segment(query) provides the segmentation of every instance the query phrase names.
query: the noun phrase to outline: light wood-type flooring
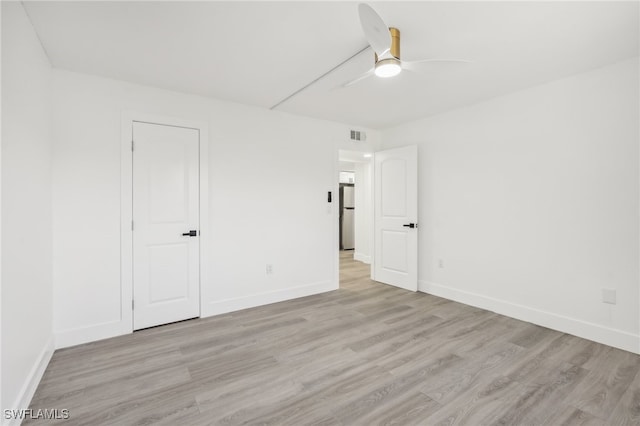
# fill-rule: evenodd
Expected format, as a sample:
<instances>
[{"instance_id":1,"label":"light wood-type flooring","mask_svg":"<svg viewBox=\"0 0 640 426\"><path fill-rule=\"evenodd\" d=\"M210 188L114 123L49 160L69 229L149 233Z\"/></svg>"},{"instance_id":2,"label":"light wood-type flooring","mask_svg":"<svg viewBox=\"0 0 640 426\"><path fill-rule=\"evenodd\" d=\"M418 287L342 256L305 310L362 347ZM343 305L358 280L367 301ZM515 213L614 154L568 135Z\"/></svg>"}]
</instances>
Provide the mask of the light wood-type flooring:
<instances>
[{"instance_id":1,"label":"light wood-type flooring","mask_svg":"<svg viewBox=\"0 0 640 426\"><path fill-rule=\"evenodd\" d=\"M193 320L136 332L128 335L56 351L37 390L31 408L69 409L67 424L110 425L158 424L171 425L226 425L249 424L282 425L439 425L443 424L482 425L640 425L640 356L486 311L422 293L413 293L371 281L368 266L350 259L352 252L342 253L341 289L332 292L208 318ZM47 424L27 421L23 424Z\"/></svg>"}]
</instances>

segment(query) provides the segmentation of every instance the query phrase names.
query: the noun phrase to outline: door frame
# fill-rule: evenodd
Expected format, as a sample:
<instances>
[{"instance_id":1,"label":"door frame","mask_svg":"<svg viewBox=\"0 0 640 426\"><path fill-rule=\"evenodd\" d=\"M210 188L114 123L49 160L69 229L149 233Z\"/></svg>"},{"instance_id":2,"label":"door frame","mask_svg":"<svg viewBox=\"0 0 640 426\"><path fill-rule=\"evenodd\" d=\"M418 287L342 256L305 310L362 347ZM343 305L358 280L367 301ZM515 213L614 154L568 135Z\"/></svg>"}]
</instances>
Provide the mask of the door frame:
<instances>
[{"instance_id":1,"label":"door frame","mask_svg":"<svg viewBox=\"0 0 640 426\"><path fill-rule=\"evenodd\" d=\"M152 124L189 128L198 130L199 134L199 212L200 224L199 275L200 299L199 304L201 317L203 310L203 284L208 282L208 272L209 234L209 190L208 149L209 145L208 130L208 123L134 111L123 111L121 121L121 197L120 225L121 235L121 249L120 253L121 263L120 290L121 295L120 320L130 334L133 330L133 233L131 225L133 218L133 157L131 146L134 122L142 122Z\"/></svg>"}]
</instances>

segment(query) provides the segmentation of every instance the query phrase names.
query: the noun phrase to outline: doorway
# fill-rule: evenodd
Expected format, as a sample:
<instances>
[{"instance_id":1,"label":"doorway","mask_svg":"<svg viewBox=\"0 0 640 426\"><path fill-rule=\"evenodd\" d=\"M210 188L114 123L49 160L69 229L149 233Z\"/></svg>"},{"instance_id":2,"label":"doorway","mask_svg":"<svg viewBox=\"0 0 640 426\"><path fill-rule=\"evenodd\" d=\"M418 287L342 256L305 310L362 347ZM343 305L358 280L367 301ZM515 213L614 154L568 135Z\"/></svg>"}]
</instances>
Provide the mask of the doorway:
<instances>
[{"instance_id":1,"label":"doorway","mask_svg":"<svg viewBox=\"0 0 640 426\"><path fill-rule=\"evenodd\" d=\"M345 268L346 262L356 262L367 264L370 279L412 291L417 291L418 287L417 261L418 257L418 193L417 164L418 154L416 146L406 146L370 153L339 150L338 161L340 176L347 177L353 176L354 196L354 204L355 230L353 255L346 250L338 250L338 262L340 274L340 287L343 287L343 280L348 279ZM339 213L338 220L342 221L345 215ZM352 170L353 174L346 174Z\"/></svg>"},{"instance_id":2,"label":"doorway","mask_svg":"<svg viewBox=\"0 0 640 426\"><path fill-rule=\"evenodd\" d=\"M339 171L338 176L338 238L340 281L340 287L356 278L362 278L363 274L370 277L372 217L372 182L371 163L372 153L364 152L340 150L338 158Z\"/></svg>"}]
</instances>

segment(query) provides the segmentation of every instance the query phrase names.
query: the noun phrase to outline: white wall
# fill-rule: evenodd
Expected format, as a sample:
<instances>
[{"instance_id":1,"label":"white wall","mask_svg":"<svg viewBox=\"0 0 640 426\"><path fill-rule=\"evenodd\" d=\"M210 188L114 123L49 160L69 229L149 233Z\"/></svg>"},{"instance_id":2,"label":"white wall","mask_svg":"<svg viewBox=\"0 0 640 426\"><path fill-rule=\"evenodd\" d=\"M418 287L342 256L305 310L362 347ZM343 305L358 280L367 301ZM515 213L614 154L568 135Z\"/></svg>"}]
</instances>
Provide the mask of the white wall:
<instances>
[{"instance_id":1,"label":"white wall","mask_svg":"<svg viewBox=\"0 0 640 426\"><path fill-rule=\"evenodd\" d=\"M209 282L202 283L202 312L204 316L337 288L337 203L327 204L327 190L337 193L336 166L339 147L350 149L349 126L272 111L54 69L53 88L54 120L53 222L54 226L54 326L58 347L122 333L123 328L120 301L120 134L122 111L128 110L207 122L209 126L210 228ZM374 149L377 133L371 130L366 149ZM273 264L273 275L266 275L266 264Z\"/></svg>"},{"instance_id":2,"label":"white wall","mask_svg":"<svg viewBox=\"0 0 640 426\"><path fill-rule=\"evenodd\" d=\"M419 144L419 277L421 290L492 310L632 351L639 352L639 164L639 106L638 63L636 59L567 78L454 111L396 127L383 132L383 146L388 147ZM617 289L617 305L603 304L601 300L601 288ZM443 268L438 267L438 259L443 260Z\"/></svg>"},{"instance_id":3,"label":"white wall","mask_svg":"<svg viewBox=\"0 0 640 426\"><path fill-rule=\"evenodd\" d=\"M342 161L342 159L339 163L339 170L342 171L354 172L355 170L355 164L354 162L346 161Z\"/></svg>"},{"instance_id":4,"label":"white wall","mask_svg":"<svg viewBox=\"0 0 640 426\"><path fill-rule=\"evenodd\" d=\"M52 292L51 263L52 241L51 206L51 100L50 93L51 67L20 2L2 2L2 228L1 251L2 277L2 334L1 354L2 362L2 408L26 408L53 350L52 329Z\"/></svg>"}]
</instances>

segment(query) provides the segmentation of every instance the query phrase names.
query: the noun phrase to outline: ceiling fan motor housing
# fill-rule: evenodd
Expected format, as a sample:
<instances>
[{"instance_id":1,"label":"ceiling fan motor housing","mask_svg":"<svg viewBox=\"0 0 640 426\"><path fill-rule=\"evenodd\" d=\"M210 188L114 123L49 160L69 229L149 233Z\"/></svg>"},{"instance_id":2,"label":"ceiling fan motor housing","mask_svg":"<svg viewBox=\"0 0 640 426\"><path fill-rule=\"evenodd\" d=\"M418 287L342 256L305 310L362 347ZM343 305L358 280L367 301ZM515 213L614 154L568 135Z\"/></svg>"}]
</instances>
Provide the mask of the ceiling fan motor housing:
<instances>
[{"instance_id":1,"label":"ceiling fan motor housing","mask_svg":"<svg viewBox=\"0 0 640 426\"><path fill-rule=\"evenodd\" d=\"M396 28L390 26L389 30L391 37L391 45L389 51L390 54L397 59L400 59L400 31ZM378 56L374 51L375 60L376 64L379 60Z\"/></svg>"},{"instance_id":2,"label":"ceiling fan motor housing","mask_svg":"<svg viewBox=\"0 0 640 426\"><path fill-rule=\"evenodd\" d=\"M398 59L400 59L400 31L396 28L390 27L389 29L392 39L390 50L391 55Z\"/></svg>"}]
</instances>

